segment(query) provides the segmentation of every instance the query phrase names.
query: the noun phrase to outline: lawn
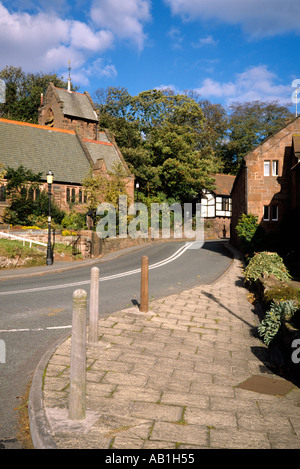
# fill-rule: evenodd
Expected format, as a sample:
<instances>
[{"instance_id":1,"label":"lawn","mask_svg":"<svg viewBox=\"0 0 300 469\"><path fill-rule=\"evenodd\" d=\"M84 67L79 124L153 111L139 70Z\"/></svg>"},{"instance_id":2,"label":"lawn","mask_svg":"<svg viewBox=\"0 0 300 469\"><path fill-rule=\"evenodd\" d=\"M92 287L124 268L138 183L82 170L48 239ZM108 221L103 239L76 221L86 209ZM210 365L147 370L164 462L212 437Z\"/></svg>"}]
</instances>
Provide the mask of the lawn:
<instances>
[{"instance_id":1,"label":"lawn","mask_svg":"<svg viewBox=\"0 0 300 469\"><path fill-rule=\"evenodd\" d=\"M0 239L0 269L22 267L27 267L45 265L46 261L46 247L42 246L30 247L28 242L24 246L22 241L2 239ZM64 257L57 256L62 260L67 260L72 259L72 247L62 244L55 244L55 253L64 253Z\"/></svg>"}]
</instances>

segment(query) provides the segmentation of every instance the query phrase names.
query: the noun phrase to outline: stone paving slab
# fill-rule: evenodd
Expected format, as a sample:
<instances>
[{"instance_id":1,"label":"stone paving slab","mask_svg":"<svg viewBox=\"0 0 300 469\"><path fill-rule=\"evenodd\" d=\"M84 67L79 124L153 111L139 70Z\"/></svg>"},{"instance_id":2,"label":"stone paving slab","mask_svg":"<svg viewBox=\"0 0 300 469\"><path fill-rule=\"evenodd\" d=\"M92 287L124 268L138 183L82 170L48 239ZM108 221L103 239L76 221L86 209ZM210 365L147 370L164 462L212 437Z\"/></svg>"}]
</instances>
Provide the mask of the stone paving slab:
<instances>
[{"instance_id":1,"label":"stone paving slab","mask_svg":"<svg viewBox=\"0 0 300 469\"><path fill-rule=\"evenodd\" d=\"M85 420L76 422L68 420L68 399L71 337L60 344L47 362L42 395L42 405L54 444L58 449L87 448L110 449L248 449L300 449L300 388L294 385L286 395L280 397L239 388L238 385L256 374L282 380L279 376L261 373L263 362L260 357L268 357L268 350L251 332L259 324L254 308L247 298L247 291L243 286L242 263L236 258L226 273L215 284L198 286L183 293L151 302L150 313L140 313L135 307L98 320L99 341L96 347L87 347L87 416Z\"/></svg>"}]
</instances>

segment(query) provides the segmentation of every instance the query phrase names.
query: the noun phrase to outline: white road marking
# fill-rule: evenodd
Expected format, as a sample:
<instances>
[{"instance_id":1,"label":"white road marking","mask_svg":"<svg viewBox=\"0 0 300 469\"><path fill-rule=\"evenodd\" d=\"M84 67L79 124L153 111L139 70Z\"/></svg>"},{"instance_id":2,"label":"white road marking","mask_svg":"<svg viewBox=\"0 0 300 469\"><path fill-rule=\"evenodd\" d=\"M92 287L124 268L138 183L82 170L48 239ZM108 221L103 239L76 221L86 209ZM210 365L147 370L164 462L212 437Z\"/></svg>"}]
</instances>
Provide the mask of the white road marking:
<instances>
[{"instance_id":1,"label":"white road marking","mask_svg":"<svg viewBox=\"0 0 300 469\"><path fill-rule=\"evenodd\" d=\"M40 287L24 290L19 290L10 292L1 292L0 295L11 295L19 293L36 292L50 289L65 288L85 285L90 283L90 279L86 281L59 285L57 286ZM189 242L176 251L173 255L166 259L156 263L149 266L149 270L161 267L175 260L185 253L186 250L191 248L193 243ZM33 332L49 330L67 329L72 328L72 325L68 325L64 326L55 326L43 328L37 328L29 329L31 328L15 329L6 329L0 330L0 333L19 332ZM98 279L101 281L106 281L139 273L142 269L137 269L121 273L105 277Z\"/></svg>"},{"instance_id":2,"label":"white road marking","mask_svg":"<svg viewBox=\"0 0 300 469\"><path fill-rule=\"evenodd\" d=\"M0 296L11 295L36 292L48 290L53 290L65 288L76 287L86 285L90 283L90 279L84 281L65 284L56 285L41 287L37 287L29 289L17 290L12 291L0 292ZM175 260L185 253L185 251L191 247L192 243L193 242L189 242L176 251L173 255L166 259L158 262L149 266L149 270L161 267ZM100 278L100 282L105 281L111 280L139 273L142 270L139 268L137 269Z\"/></svg>"},{"instance_id":3,"label":"white road marking","mask_svg":"<svg viewBox=\"0 0 300 469\"><path fill-rule=\"evenodd\" d=\"M72 325L68 325L64 326L54 326L43 328L35 328L29 329L31 328L15 329L4 329L0 330L0 333L17 332L32 332L49 330L68 329L72 328Z\"/></svg>"}]
</instances>

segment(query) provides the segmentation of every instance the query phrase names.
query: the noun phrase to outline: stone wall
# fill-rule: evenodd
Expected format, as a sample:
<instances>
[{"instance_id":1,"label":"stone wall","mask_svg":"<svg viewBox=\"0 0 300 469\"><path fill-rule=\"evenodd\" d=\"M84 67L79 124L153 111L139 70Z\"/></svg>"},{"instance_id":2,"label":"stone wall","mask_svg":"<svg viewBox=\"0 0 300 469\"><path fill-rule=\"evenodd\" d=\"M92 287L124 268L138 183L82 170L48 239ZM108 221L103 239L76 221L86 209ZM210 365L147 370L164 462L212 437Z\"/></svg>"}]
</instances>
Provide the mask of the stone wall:
<instances>
[{"instance_id":1,"label":"stone wall","mask_svg":"<svg viewBox=\"0 0 300 469\"><path fill-rule=\"evenodd\" d=\"M205 237L206 240L213 239L228 239L230 238L230 234L231 218L225 217L214 217L216 218L205 219L204 223Z\"/></svg>"},{"instance_id":2,"label":"stone wall","mask_svg":"<svg viewBox=\"0 0 300 469\"><path fill-rule=\"evenodd\" d=\"M55 92L55 86L49 86L46 94L43 98L42 104L39 110L38 121L40 125L45 125L47 126L65 130L71 130L77 132L82 137L93 140L98 140L98 122L92 122L82 119L65 116L63 112L63 102L59 101Z\"/></svg>"},{"instance_id":3,"label":"stone wall","mask_svg":"<svg viewBox=\"0 0 300 469\"><path fill-rule=\"evenodd\" d=\"M296 119L259 145L245 156L244 161L245 166L242 168L237 176L232 192L233 203L232 224L232 241L236 241L234 230L239 217L242 213L246 213L256 215L260 224L267 233L276 232L286 213L290 210L291 204L293 187L292 183L293 149L293 135L300 133L300 120ZM264 206L268 206L271 213L271 206L278 206L278 220L264 221ZM264 161L270 161L271 171L270 176L264 176ZM278 161L278 175L272 174L272 161Z\"/></svg>"}]
</instances>

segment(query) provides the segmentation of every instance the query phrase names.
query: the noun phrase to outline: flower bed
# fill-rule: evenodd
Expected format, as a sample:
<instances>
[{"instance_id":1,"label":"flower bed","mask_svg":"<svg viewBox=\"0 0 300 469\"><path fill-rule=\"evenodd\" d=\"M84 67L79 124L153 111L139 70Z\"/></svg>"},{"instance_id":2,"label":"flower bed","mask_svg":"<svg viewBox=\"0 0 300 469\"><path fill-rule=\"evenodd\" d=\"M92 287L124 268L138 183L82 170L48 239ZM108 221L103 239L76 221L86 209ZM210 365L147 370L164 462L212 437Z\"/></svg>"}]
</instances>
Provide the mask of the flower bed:
<instances>
[{"instance_id":1,"label":"flower bed","mask_svg":"<svg viewBox=\"0 0 300 469\"><path fill-rule=\"evenodd\" d=\"M254 285L258 294L259 300L264 305L265 314L258 327L258 333L265 345L271 346L275 343L281 347L285 353L292 354L292 346L295 339L300 339L300 289L295 286L291 283L291 277L281 257L277 253L263 252L254 255L250 260L245 269L245 281L249 286Z\"/></svg>"}]
</instances>

